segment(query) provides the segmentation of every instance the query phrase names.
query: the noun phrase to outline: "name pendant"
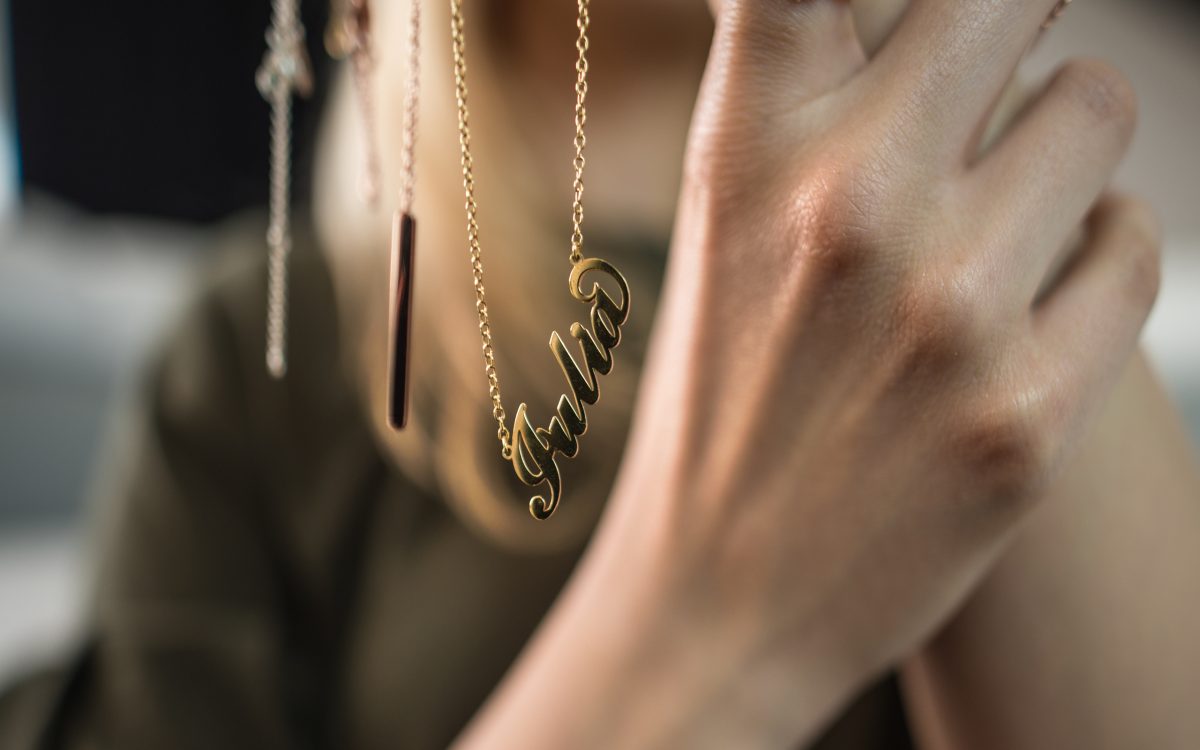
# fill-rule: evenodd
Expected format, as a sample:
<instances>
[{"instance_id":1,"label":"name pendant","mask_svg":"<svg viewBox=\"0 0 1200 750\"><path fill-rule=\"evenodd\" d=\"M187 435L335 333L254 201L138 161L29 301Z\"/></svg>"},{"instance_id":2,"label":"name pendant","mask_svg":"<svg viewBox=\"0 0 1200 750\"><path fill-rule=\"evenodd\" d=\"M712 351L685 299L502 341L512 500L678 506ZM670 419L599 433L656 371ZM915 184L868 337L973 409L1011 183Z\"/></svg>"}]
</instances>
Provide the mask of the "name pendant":
<instances>
[{"instance_id":1,"label":"name pendant","mask_svg":"<svg viewBox=\"0 0 1200 750\"><path fill-rule=\"evenodd\" d=\"M526 403L521 403L514 417L511 460L516 476L528 486L547 485L546 496L536 495L529 500L529 511L536 520L547 520L559 506L562 495L562 480L556 457L559 453L570 459L578 453L578 438L585 433L587 426L586 405L595 405L599 398L598 376L609 374L613 364L612 352L620 343L622 326L629 317L630 295L626 279L613 265L599 258L583 258L574 263L569 278L569 292L579 302L590 305L590 328L576 322L571 325L570 334L578 342L583 361L581 368L556 330L550 334L549 346L566 379L569 391L560 396L555 414L546 428L534 427L528 416ZM595 280L586 292L583 287L587 275L593 272L609 277L620 291L620 298L617 302Z\"/></svg>"}]
</instances>

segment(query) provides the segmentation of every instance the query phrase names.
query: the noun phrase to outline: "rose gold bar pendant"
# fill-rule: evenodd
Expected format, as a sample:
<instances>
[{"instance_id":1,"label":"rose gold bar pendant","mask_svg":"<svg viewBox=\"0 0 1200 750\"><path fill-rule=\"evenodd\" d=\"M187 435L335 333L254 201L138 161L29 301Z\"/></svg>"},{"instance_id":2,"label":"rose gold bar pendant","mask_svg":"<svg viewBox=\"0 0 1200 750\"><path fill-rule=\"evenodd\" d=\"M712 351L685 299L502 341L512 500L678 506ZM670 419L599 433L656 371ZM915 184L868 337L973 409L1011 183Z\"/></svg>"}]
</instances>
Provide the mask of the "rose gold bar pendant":
<instances>
[{"instance_id":1,"label":"rose gold bar pendant","mask_svg":"<svg viewBox=\"0 0 1200 750\"><path fill-rule=\"evenodd\" d=\"M388 393L388 419L392 428L398 430L405 426L408 412L409 374L411 339L413 253L415 238L415 221L410 214L399 212L394 213L391 248L391 282Z\"/></svg>"}]
</instances>

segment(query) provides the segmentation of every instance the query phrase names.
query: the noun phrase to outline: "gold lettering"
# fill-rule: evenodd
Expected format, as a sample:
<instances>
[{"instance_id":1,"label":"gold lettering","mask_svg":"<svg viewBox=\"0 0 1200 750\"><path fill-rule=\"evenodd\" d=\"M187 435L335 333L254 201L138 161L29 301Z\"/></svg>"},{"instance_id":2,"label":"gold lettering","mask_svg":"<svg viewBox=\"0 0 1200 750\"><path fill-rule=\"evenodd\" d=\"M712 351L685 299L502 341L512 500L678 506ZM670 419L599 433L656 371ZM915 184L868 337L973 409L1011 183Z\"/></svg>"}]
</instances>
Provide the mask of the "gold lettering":
<instances>
[{"instance_id":1,"label":"gold lettering","mask_svg":"<svg viewBox=\"0 0 1200 750\"><path fill-rule=\"evenodd\" d=\"M570 294L580 302L591 303L590 317L591 331L579 323L572 324L570 334L579 342L585 368L581 368L557 332L552 332L549 345L567 381L569 392L560 397L555 415L547 428L535 428L529 418L526 404L522 403L514 416L512 462L517 477L527 485L549 484L548 500L540 495L530 498L529 509L534 518L544 521L554 513L561 499L561 476L554 456L559 452L570 459L578 453L578 438L586 432L587 424L586 405L594 405L599 399L598 375L609 374L613 363L611 352L620 342L621 327L627 320L630 307L629 287L622 274L610 264L598 258L587 258L573 265L569 281ZM611 277L620 291L620 303L616 301L595 281L589 292L582 289L583 276L592 270Z\"/></svg>"}]
</instances>

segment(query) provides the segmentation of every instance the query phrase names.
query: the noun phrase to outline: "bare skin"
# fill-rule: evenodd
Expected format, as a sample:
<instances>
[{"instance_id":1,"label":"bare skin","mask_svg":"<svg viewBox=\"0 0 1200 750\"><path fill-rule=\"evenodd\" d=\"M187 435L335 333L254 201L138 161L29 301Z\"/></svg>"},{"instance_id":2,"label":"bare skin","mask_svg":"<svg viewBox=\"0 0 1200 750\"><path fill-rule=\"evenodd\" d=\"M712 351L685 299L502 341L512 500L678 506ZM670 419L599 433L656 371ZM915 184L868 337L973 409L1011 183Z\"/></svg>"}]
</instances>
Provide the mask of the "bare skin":
<instances>
[{"instance_id":1,"label":"bare skin","mask_svg":"<svg viewBox=\"0 0 1200 750\"><path fill-rule=\"evenodd\" d=\"M1025 521L1015 541L962 610L904 670L906 699L923 747L931 750L1013 748L1191 748L1200 744L1200 718L1194 709L1194 697L1200 693L1200 653L1194 643L1200 620L1200 483L1190 444L1175 413L1144 361L1139 358L1126 372L1101 415L1038 509Z\"/></svg>"},{"instance_id":2,"label":"bare skin","mask_svg":"<svg viewBox=\"0 0 1200 750\"><path fill-rule=\"evenodd\" d=\"M1091 213L1085 246L1064 277L1054 274L1067 238L1100 195L1133 130L1132 98L1119 75L1095 62L1074 63L985 159L973 159L989 109L1053 1L990 4L921 0L869 65L844 8L825 0L725 3L691 133L669 278L623 473L600 531L581 569L513 673L462 740L463 746L578 747L787 747L812 736L856 687L938 637L906 669L906 687L924 747L1192 746L1198 730L1176 701L1195 692L1198 666L1178 659L1196 622L1197 483L1186 442L1143 364L1126 365L1157 284L1157 233L1152 219L1135 202L1110 195ZM1095 430L1084 428L1124 369ZM1159 550L1151 534L1166 527L1177 536ZM1101 621L1097 614L1116 609L1130 616ZM1179 623L1164 639L1153 625Z\"/></svg>"}]
</instances>

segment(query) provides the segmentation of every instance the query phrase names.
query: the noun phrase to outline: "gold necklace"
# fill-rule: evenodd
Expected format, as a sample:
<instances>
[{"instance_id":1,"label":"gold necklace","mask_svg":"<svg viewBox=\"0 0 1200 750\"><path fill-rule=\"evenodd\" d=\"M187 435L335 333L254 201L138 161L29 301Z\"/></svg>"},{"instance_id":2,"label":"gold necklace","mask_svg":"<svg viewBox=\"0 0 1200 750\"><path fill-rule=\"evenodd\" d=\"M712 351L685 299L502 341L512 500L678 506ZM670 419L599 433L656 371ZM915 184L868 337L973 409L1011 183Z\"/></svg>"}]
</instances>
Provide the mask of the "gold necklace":
<instances>
[{"instance_id":1,"label":"gold necklace","mask_svg":"<svg viewBox=\"0 0 1200 750\"><path fill-rule=\"evenodd\" d=\"M570 335L579 342L585 366L581 369L556 331L551 333L549 345L571 389L560 397L556 413L546 428L535 428L528 417L526 403L519 404L510 432L502 402L485 292L477 216L467 97L463 0L450 0L452 41L460 149L465 199L467 234L486 377L503 458L511 462L517 477L528 486L548 485L548 498L534 496L528 503L533 518L544 521L554 513L561 501L562 485L556 454L573 457L578 453L578 439L587 429L585 406L598 402L599 386L597 376L610 373L613 361L611 352L620 342L621 326L626 322L630 308L629 287L623 275L608 261L583 256L583 185L588 61L589 0L578 0L574 166L569 292L579 302L590 305L590 329L577 322L571 325ZM589 290L583 290L584 276L593 271L610 278L621 294L618 303L595 281Z\"/></svg>"}]
</instances>

